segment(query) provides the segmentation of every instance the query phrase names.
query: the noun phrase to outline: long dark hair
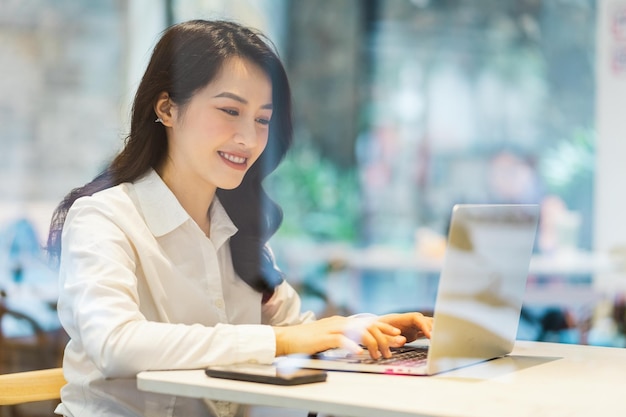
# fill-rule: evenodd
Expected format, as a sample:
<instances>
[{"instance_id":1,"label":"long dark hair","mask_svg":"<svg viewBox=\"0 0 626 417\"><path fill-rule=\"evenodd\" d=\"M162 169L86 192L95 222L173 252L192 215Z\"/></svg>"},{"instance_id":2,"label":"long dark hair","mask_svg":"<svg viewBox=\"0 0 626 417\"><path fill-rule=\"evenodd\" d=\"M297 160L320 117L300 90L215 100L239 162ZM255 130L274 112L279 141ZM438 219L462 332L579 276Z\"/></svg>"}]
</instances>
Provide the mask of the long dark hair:
<instances>
[{"instance_id":1,"label":"long dark hair","mask_svg":"<svg viewBox=\"0 0 626 417\"><path fill-rule=\"evenodd\" d=\"M121 151L103 171L87 184L71 191L62 201L53 213L46 247L52 259L58 261L61 253L61 233L68 210L76 199L125 182L133 182L152 168L157 169L164 161L168 151L166 132L163 125L155 122L154 106L160 93L166 91L174 102L181 107L188 103L194 94L212 81L228 58L237 57L247 59L260 67L270 77L272 84L273 115L270 122L268 143L262 155L246 174L240 186L232 190L217 189L217 195L239 231L230 240L233 264L238 275L254 289L268 296L283 279L267 247L267 242L282 222L282 212L279 206L269 198L262 186L263 179L277 167L292 143L291 93L285 69L270 43L262 34L233 22L194 20L172 26L166 30L154 50L150 61L136 93L132 110L130 132Z\"/></svg>"}]
</instances>

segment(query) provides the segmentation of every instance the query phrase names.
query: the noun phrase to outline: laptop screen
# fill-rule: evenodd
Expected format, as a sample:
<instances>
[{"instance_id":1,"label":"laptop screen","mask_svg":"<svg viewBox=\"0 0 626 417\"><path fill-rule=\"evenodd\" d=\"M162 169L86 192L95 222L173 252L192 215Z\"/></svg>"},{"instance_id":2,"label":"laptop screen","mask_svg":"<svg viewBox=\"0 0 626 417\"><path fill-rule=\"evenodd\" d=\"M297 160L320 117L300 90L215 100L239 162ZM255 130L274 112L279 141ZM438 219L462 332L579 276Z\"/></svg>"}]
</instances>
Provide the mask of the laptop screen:
<instances>
[{"instance_id":1,"label":"laptop screen","mask_svg":"<svg viewBox=\"0 0 626 417\"><path fill-rule=\"evenodd\" d=\"M434 318L433 338L430 349L428 369L429 373L435 373L507 354L511 351L516 336L538 221L539 209L537 205L456 205L453 210L448 237L448 243L439 282Z\"/></svg>"}]
</instances>

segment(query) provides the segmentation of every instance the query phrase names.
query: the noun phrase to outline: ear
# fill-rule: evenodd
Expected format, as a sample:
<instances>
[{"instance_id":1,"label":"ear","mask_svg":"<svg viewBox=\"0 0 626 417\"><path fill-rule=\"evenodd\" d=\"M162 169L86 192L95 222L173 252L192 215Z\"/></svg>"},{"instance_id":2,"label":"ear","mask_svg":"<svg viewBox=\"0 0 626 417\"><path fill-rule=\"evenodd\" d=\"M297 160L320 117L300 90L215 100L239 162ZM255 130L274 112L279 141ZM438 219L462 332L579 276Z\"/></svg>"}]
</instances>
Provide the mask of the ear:
<instances>
[{"instance_id":1,"label":"ear","mask_svg":"<svg viewBox=\"0 0 626 417\"><path fill-rule=\"evenodd\" d=\"M174 106L167 92L160 93L154 106L154 110L157 118L161 119L161 123L165 126L172 127L173 121L172 111Z\"/></svg>"}]
</instances>

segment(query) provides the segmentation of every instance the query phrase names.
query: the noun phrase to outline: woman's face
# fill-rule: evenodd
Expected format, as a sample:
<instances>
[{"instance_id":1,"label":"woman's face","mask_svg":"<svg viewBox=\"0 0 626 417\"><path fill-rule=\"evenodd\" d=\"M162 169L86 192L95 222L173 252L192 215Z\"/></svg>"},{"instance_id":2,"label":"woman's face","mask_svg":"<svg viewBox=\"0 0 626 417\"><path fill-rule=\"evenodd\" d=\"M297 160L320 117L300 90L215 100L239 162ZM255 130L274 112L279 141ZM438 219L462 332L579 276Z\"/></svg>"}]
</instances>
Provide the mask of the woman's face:
<instances>
[{"instance_id":1,"label":"woman's face","mask_svg":"<svg viewBox=\"0 0 626 417\"><path fill-rule=\"evenodd\" d=\"M172 174L180 180L184 180L188 185L232 189L240 185L245 173L259 157L267 145L270 119L272 115L272 87L270 79L261 68L247 60L239 58L229 59L213 81L194 95L184 108L173 105L171 111L171 127L167 129L169 147L167 160L164 167L164 174Z\"/></svg>"}]
</instances>

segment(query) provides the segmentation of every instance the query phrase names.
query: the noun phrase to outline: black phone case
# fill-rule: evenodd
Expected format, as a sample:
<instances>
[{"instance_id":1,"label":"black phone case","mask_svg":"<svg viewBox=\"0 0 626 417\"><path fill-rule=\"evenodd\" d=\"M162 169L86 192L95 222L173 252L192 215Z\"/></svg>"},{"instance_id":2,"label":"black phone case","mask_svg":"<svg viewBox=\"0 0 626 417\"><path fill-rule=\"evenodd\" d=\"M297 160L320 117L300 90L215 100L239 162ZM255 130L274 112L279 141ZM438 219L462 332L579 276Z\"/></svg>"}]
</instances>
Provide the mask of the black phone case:
<instances>
[{"instance_id":1,"label":"black phone case","mask_svg":"<svg viewBox=\"0 0 626 417\"><path fill-rule=\"evenodd\" d=\"M295 385L319 382L324 382L327 377L326 371L316 370L302 369L291 372L283 372L277 371L276 375L268 375L244 372L233 369L231 370L222 368L218 369L209 367L204 371L208 376L218 378L254 382L278 385Z\"/></svg>"}]
</instances>

